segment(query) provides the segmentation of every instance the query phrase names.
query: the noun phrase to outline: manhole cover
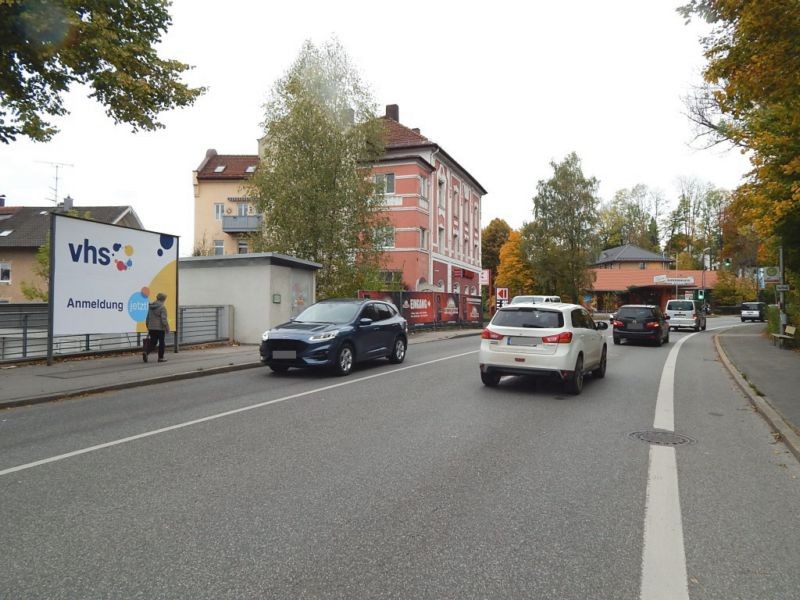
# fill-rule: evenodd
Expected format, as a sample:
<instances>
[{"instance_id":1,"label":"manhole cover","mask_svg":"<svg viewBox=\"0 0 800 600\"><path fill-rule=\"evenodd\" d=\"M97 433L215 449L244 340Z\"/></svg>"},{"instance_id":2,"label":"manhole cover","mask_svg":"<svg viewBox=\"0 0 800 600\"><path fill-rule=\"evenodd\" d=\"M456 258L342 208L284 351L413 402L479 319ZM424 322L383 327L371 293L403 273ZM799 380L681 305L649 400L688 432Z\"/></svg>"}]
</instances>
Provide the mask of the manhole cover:
<instances>
[{"instance_id":1,"label":"manhole cover","mask_svg":"<svg viewBox=\"0 0 800 600\"><path fill-rule=\"evenodd\" d=\"M652 430L648 431L642 431L630 433L629 437L653 444L665 446L674 446L694 443L695 440L687 436L670 431L662 430Z\"/></svg>"}]
</instances>

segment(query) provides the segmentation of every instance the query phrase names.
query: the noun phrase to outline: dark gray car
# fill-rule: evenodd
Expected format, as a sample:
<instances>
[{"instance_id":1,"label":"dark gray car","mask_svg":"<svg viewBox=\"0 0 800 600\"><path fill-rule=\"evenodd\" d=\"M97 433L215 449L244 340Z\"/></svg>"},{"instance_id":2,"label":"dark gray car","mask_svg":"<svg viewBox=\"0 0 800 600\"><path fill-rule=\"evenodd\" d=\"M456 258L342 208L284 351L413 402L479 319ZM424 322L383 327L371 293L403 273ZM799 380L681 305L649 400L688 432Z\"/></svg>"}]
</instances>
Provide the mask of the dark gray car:
<instances>
[{"instance_id":1,"label":"dark gray car","mask_svg":"<svg viewBox=\"0 0 800 600\"><path fill-rule=\"evenodd\" d=\"M653 343L658 346L669 341L669 317L663 313L659 307L654 305L624 305L617 310L612 321L613 329L612 335L614 344L619 345L623 340L630 341L639 340Z\"/></svg>"}]
</instances>

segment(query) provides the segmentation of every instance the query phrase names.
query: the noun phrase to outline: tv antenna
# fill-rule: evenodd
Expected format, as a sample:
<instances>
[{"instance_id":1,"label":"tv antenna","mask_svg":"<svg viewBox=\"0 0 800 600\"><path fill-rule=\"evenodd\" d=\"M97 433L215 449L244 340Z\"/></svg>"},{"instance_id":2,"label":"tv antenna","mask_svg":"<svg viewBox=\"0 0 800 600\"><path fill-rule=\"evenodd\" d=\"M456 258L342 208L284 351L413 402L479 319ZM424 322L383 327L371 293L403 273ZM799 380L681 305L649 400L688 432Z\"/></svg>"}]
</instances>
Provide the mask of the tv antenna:
<instances>
[{"instance_id":1,"label":"tv antenna","mask_svg":"<svg viewBox=\"0 0 800 600\"><path fill-rule=\"evenodd\" d=\"M49 165L54 167L55 171L54 186L50 188L53 192L53 198L45 198L51 201L56 205L58 205L58 197L59 173L59 169L63 167L73 167L73 164L57 162L41 161L37 161L38 163L45 164Z\"/></svg>"}]
</instances>

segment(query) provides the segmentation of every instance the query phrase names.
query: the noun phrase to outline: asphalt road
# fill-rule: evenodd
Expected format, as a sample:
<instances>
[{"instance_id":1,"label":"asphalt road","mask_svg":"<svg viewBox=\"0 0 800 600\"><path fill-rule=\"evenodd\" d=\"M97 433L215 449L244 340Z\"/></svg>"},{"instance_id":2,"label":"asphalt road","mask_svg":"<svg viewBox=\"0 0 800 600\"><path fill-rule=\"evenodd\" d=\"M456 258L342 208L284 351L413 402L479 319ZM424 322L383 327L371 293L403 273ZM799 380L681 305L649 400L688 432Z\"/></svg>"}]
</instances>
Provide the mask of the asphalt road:
<instances>
[{"instance_id":1,"label":"asphalt road","mask_svg":"<svg viewBox=\"0 0 800 600\"><path fill-rule=\"evenodd\" d=\"M792 599L800 589L800 467L747 402L719 362L709 332L675 333L663 348L609 344L609 372L604 380L587 379L582 396L566 396L557 385L510 377L493 390L481 385L477 365L477 337L414 345L402 366L380 361L357 369L346 379L299 371L279 376L257 369L17 409L0 413L1 598L645 598L666 597L670 575L658 571L664 564L686 571L678 583L692 599ZM664 450L676 463L674 491L651 446L629 434L652 429L668 395L675 431L693 442ZM658 519L659 501L674 494L677 517ZM717 318L712 325L736 324Z\"/></svg>"}]
</instances>

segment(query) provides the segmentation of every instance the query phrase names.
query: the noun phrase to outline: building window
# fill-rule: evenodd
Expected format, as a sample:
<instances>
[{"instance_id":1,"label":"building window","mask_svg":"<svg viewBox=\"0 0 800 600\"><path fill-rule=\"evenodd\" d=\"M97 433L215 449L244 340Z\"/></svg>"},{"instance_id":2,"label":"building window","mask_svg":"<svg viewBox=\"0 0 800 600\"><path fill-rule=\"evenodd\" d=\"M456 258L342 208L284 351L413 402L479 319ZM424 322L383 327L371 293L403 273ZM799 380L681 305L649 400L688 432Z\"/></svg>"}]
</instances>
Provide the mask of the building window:
<instances>
[{"instance_id":1,"label":"building window","mask_svg":"<svg viewBox=\"0 0 800 600\"><path fill-rule=\"evenodd\" d=\"M456 253L460 251L459 244L459 238L457 234L454 234L453 237L452 250L455 254Z\"/></svg>"},{"instance_id":2,"label":"building window","mask_svg":"<svg viewBox=\"0 0 800 600\"><path fill-rule=\"evenodd\" d=\"M385 285L392 289L402 287L403 279L402 280L403 272L398 270L382 270L379 275Z\"/></svg>"},{"instance_id":3,"label":"building window","mask_svg":"<svg viewBox=\"0 0 800 600\"><path fill-rule=\"evenodd\" d=\"M238 246L237 250L238 254L247 254L249 250L248 249L248 244L246 240L239 240L238 242Z\"/></svg>"},{"instance_id":4,"label":"building window","mask_svg":"<svg viewBox=\"0 0 800 600\"><path fill-rule=\"evenodd\" d=\"M428 181L426 177L421 177L420 180L420 196L425 199L429 198L428 197Z\"/></svg>"},{"instance_id":5,"label":"building window","mask_svg":"<svg viewBox=\"0 0 800 600\"><path fill-rule=\"evenodd\" d=\"M420 248L425 250L428 246L428 242L427 235L428 231L424 228L420 228Z\"/></svg>"},{"instance_id":6,"label":"building window","mask_svg":"<svg viewBox=\"0 0 800 600\"><path fill-rule=\"evenodd\" d=\"M0 263L0 282L5 283L11 283L11 267L10 263L2 262L4 263Z\"/></svg>"},{"instance_id":7,"label":"building window","mask_svg":"<svg viewBox=\"0 0 800 600\"><path fill-rule=\"evenodd\" d=\"M386 249L395 247L395 231L394 227L389 226L378 228L375 233L376 238L375 242L377 247Z\"/></svg>"},{"instance_id":8,"label":"building window","mask_svg":"<svg viewBox=\"0 0 800 600\"><path fill-rule=\"evenodd\" d=\"M457 294L460 293L460 284L459 282L455 282L453 285L453 292Z\"/></svg>"},{"instance_id":9,"label":"building window","mask_svg":"<svg viewBox=\"0 0 800 600\"><path fill-rule=\"evenodd\" d=\"M237 212L238 216L246 216L248 215L248 211L249 205L244 203L242 203L237 206Z\"/></svg>"},{"instance_id":10,"label":"building window","mask_svg":"<svg viewBox=\"0 0 800 600\"><path fill-rule=\"evenodd\" d=\"M440 250L443 250L446 241L445 238L445 231L444 227L439 227L438 230L438 234L437 241L440 247Z\"/></svg>"},{"instance_id":11,"label":"building window","mask_svg":"<svg viewBox=\"0 0 800 600\"><path fill-rule=\"evenodd\" d=\"M214 209L215 219L221 221L224 215L224 203L214 203Z\"/></svg>"},{"instance_id":12,"label":"building window","mask_svg":"<svg viewBox=\"0 0 800 600\"><path fill-rule=\"evenodd\" d=\"M395 177L394 173L380 173L375 175L374 180L379 189L380 192L384 194L395 194Z\"/></svg>"},{"instance_id":13,"label":"building window","mask_svg":"<svg viewBox=\"0 0 800 600\"><path fill-rule=\"evenodd\" d=\"M646 266L645 262L640 262L639 265L639 269L643 270L647 267Z\"/></svg>"},{"instance_id":14,"label":"building window","mask_svg":"<svg viewBox=\"0 0 800 600\"><path fill-rule=\"evenodd\" d=\"M213 254L216 256L219 256L224 254L224 241L222 240L214 240L213 242L214 250Z\"/></svg>"},{"instance_id":15,"label":"building window","mask_svg":"<svg viewBox=\"0 0 800 600\"><path fill-rule=\"evenodd\" d=\"M445 186L446 182L442 179L438 179L438 190L437 201L439 209L440 214L444 215L446 210L446 193Z\"/></svg>"}]
</instances>

